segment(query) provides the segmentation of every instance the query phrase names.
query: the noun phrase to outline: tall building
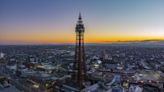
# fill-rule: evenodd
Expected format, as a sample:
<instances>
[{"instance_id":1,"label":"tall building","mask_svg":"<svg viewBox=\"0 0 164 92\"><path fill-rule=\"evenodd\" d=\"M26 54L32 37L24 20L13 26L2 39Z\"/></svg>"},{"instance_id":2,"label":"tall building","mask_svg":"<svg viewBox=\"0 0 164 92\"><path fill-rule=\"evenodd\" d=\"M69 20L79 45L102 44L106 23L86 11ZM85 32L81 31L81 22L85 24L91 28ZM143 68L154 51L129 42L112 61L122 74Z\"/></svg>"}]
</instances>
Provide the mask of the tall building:
<instances>
[{"instance_id":1,"label":"tall building","mask_svg":"<svg viewBox=\"0 0 164 92\"><path fill-rule=\"evenodd\" d=\"M76 41L75 50L75 54L74 69L74 73L72 77L78 85L79 89L82 89L83 87L83 86L85 79L86 73L85 58L84 42L84 34L85 30L81 15L80 13L79 16L76 26L75 30L76 34Z\"/></svg>"}]
</instances>

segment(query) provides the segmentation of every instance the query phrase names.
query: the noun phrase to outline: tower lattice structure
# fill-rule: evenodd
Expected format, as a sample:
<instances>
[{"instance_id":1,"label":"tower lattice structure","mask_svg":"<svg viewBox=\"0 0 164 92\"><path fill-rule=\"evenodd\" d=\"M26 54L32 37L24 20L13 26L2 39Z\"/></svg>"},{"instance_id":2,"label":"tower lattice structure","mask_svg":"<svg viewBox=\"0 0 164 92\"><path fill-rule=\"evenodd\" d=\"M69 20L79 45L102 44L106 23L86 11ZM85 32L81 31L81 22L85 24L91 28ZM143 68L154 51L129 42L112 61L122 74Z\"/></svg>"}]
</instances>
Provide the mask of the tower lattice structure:
<instances>
[{"instance_id":1,"label":"tower lattice structure","mask_svg":"<svg viewBox=\"0 0 164 92\"><path fill-rule=\"evenodd\" d=\"M74 68L73 66L74 70L74 73L72 77L73 77L73 81L74 79L80 89L83 88L83 84L85 80L86 72L85 59L85 55L84 40L84 34L85 30L81 15L80 13L79 16L76 26L75 30L76 34L76 38L75 51L75 55Z\"/></svg>"}]
</instances>

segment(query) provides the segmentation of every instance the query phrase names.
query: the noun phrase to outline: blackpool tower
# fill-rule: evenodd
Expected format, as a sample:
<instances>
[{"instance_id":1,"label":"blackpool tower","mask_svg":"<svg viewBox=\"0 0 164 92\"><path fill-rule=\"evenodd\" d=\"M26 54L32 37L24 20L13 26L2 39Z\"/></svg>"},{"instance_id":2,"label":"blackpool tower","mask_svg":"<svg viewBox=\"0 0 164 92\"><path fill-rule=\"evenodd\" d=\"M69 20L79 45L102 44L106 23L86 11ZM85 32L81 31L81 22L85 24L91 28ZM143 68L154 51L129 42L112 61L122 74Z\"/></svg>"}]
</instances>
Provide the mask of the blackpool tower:
<instances>
[{"instance_id":1,"label":"blackpool tower","mask_svg":"<svg viewBox=\"0 0 164 92\"><path fill-rule=\"evenodd\" d=\"M76 26L75 30L76 34L76 40L75 51L75 55L74 68L73 66L74 70L74 73L72 77L75 81L80 89L84 88L83 87L83 86L85 79L86 73L85 58L84 42L84 34L85 30L81 15L80 13L79 16Z\"/></svg>"}]
</instances>

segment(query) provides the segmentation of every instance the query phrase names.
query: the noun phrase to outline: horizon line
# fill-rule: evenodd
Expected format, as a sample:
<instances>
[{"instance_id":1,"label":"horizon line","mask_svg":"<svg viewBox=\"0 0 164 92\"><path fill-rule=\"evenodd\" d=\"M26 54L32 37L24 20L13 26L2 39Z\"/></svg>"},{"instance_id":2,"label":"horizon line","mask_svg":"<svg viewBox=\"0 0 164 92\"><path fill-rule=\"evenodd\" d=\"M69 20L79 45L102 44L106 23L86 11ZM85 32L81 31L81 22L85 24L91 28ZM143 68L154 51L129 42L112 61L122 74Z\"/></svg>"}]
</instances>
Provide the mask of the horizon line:
<instances>
[{"instance_id":1,"label":"horizon line","mask_svg":"<svg viewBox=\"0 0 164 92\"><path fill-rule=\"evenodd\" d=\"M144 42L148 41L146 42L151 41L164 41L164 39L149 39L145 40L136 40L122 41L121 40L115 41L111 41L97 42L85 42L85 44L113 44L126 43L140 42ZM9 44L2 44L0 43L1 46L6 45L74 45L74 43L69 42L67 43L35 43L37 44L33 43L23 43Z\"/></svg>"}]
</instances>

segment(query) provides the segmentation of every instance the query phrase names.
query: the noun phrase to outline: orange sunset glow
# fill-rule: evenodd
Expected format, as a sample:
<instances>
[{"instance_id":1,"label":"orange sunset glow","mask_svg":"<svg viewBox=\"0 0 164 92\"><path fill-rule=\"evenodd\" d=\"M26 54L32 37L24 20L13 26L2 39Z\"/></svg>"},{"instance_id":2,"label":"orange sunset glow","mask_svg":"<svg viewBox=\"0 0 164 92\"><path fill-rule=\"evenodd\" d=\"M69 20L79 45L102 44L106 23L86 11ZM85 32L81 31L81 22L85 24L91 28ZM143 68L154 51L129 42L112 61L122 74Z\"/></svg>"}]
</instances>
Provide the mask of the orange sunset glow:
<instances>
[{"instance_id":1,"label":"orange sunset glow","mask_svg":"<svg viewBox=\"0 0 164 92\"><path fill-rule=\"evenodd\" d=\"M19 4L15 2L2 2L1 9L0 24L0 44L54 44L71 43L75 42L75 27L79 11L83 12L82 13L83 20L85 27L85 43L106 43L135 41L150 40L164 40L164 25L163 27L164 21L164 5L160 2L147 2L128 1L128 5L126 2L122 2L109 1L105 2L101 1L94 2L88 1L81 2L65 3L59 2L56 5L55 1L47 3L42 2L38 3L36 2L32 4L29 2L21 2L20 0Z\"/></svg>"}]
</instances>

